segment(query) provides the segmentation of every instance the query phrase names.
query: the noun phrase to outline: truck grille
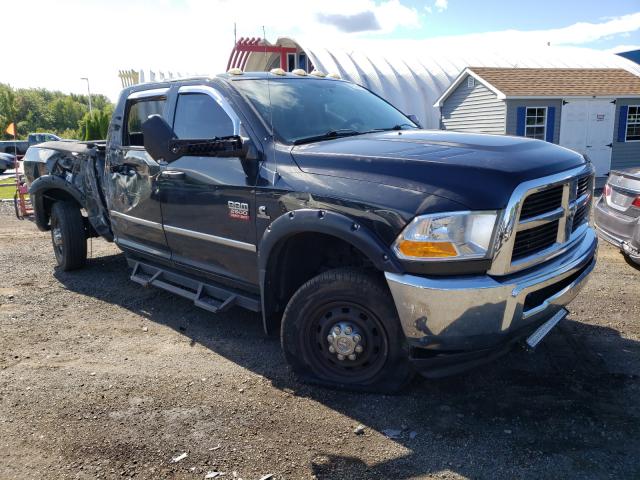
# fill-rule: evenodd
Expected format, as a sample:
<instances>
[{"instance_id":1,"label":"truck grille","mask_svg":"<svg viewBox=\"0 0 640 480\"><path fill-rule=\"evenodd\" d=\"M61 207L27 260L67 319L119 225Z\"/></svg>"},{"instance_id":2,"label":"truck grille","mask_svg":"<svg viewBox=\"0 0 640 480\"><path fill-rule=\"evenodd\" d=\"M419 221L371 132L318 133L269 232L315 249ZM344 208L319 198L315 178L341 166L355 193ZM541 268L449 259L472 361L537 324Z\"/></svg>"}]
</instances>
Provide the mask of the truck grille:
<instances>
[{"instance_id":1,"label":"truck grille","mask_svg":"<svg viewBox=\"0 0 640 480\"><path fill-rule=\"evenodd\" d=\"M576 170L573 177L570 172L541 179L539 184L531 181L532 186L526 191L522 185L514 194L508 207L504 226L507 235L502 237L504 243L499 246L490 271L491 274L502 275L522 270L539 263L544 262L584 233L584 226L588 221L591 205L593 185L593 175L591 165ZM549 183L543 184L546 179Z\"/></svg>"},{"instance_id":2,"label":"truck grille","mask_svg":"<svg viewBox=\"0 0 640 480\"><path fill-rule=\"evenodd\" d=\"M578 207L574 216L572 227L572 232L574 232L577 228L583 224L588 220L589 210L589 202L588 202Z\"/></svg>"},{"instance_id":3,"label":"truck grille","mask_svg":"<svg viewBox=\"0 0 640 480\"><path fill-rule=\"evenodd\" d=\"M579 179L578 178L577 185L577 198L578 198L589 192L590 188L590 183L591 177L587 176Z\"/></svg>"},{"instance_id":4,"label":"truck grille","mask_svg":"<svg viewBox=\"0 0 640 480\"><path fill-rule=\"evenodd\" d=\"M512 260L517 260L528 256L552 246L556 242L558 231L558 226L559 222L556 221L538 226L530 229L518 232L515 239L512 256Z\"/></svg>"},{"instance_id":5,"label":"truck grille","mask_svg":"<svg viewBox=\"0 0 640 480\"><path fill-rule=\"evenodd\" d=\"M543 214L561 207L563 191L564 189L563 184L549 189L535 193L527 197L522 207L520 217L521 220L528 219Z\"/></svg>"}]
</instances>

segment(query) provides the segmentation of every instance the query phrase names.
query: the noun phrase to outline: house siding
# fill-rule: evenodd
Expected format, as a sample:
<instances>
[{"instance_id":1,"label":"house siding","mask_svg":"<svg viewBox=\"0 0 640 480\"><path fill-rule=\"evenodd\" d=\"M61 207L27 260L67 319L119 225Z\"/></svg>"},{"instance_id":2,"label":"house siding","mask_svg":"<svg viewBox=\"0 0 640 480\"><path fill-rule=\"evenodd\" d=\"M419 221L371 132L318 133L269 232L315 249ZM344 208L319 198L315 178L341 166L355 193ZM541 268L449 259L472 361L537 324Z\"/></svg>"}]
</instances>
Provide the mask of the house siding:
<instances>
[{"instance_id":1,"label":"house siding","mask_svg":"<svg viewBox=\"0 0 640 480\"><path fill-rule=\"evenodd\" d=\"M506 103L506 135L517 135L517 113L518 107L555 107L555 116L553 138L553 143L559 144L562 103L562 100L548 99L540 98L542 99L512 100L507 100Z\"/></svg>"},{"instance_id":2,"label":"house siding","mask_svg":"<svg viewBox=\"0 0 640 480\"><path fill-rule=\"evenodd\" d=\"M476 79L474 87L470 88L467 85L468 74L454 91L445 99L441 108L441 128L445 130L451 130L463 132L499 134L505 134L505 106L504 101L497 99L497 95Z\"/></svg>"},{"instance_id":3,"label":"house siding","mask_svg":"<svg viewBox=\"0 0 640 480\"><path fill-rule=\"evenodd\" d=\"M615 116L614 129L612 153L611 169L617 169L640 166L640 141L619 142L618 137L620 113L621 106L640 105L640 99L627 99L621 98L616 100L616 112Z\"/></svg>"}]
</instances>

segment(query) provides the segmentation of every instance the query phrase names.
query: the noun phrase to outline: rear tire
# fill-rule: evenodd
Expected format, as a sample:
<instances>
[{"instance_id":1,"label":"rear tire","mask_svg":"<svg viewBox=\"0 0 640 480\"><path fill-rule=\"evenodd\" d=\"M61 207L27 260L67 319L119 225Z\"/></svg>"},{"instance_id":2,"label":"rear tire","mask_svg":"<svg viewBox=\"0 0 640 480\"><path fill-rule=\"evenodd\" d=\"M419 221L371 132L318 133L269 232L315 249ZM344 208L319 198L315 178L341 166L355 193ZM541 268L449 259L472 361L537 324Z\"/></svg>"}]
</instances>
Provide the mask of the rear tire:
<instances>
[{"instance_id":1,"label":"rear tire","mask_svg":"<svg viewBox=\"0 0 640 480\"><path fill-rule=\"evenodd\" d=\"M285 310L281 327L281 343L286 358L295 373L302 381L358 391L385 392L397 392L413 378L414 372L408 360L408 348L400 324L393 300L385 284L377 276L353 269L342 268L328 271L316 276L300 287L290 300Z\"/></svg>"},{"instance_id":2,"label":"rear tire","mask_svg":"<svg viewBox=\"0 0 640 480\"><path fill-rule=\"evenodd\" d=\"M87 255L86 234L84 225L84 221L79 208L75 204L65 201L56 201L51 208L51 233L53 248L58 266L64 271L69 271L83 267L86 261Z\"/></svg>"}]
</instances>

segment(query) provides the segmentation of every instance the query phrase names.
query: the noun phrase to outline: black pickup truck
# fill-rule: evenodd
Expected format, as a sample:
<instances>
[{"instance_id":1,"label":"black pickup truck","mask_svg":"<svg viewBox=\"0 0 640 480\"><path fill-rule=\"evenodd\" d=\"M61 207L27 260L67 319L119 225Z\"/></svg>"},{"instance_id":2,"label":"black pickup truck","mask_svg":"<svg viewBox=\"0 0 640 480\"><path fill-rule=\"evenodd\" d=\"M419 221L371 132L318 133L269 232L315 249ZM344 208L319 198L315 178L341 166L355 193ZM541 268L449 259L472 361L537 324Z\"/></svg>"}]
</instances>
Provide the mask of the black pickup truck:
<instances>
[{"instance_id":1,"label":"black pickup truck","mask_svg":"<svg viewBox=\"0 0 640 480\"><path fill-rule=\"evenodd\" d=\"M533 348L567 313L563 306L573 299L594 267L597 241L589 222L593 185L593 168L581 155L545 142L513 137L426 131L381 98L350 82L316 75L234 72L213 77L140 85L124 89L116 107L105 143L50 142L30 148L24 162L39 229L50 230L58 267L69 271L85 264L86 238L100 235L122 248L132 269L131 279L141 285L159 287L193 300L196 305L216 313L237 305L261 313L266 333L279 332L286 359L302 380L360 390L392 391L401 388L416 371L432 377L455 373L498 356L523 339Z\"/></svg>"}]
</instances>

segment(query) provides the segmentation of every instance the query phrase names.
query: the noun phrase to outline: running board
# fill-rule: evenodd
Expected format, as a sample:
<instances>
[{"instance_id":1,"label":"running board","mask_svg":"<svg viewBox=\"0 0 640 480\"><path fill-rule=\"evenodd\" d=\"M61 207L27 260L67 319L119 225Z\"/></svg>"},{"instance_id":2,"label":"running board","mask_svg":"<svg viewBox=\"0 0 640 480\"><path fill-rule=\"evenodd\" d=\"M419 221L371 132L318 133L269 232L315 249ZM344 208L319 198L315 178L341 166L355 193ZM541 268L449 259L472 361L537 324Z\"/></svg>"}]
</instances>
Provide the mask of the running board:
<instances>
[{"instance_id":1,"label":"running board","mask_svg":"<svg viewBox=\"0 0 640 480\"><path fill-rule=\"evenodd\" d=\"M220 313L226 311L235 305L258 313L261 309L260 301L256 298L209 283L204 282L163 268L133 259L128 259L129 265L134 267L130 279L144 287L152 286L160 288L193 301L196 306L214 313Z\"/></svg>"}]
</instances>

